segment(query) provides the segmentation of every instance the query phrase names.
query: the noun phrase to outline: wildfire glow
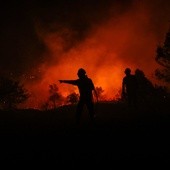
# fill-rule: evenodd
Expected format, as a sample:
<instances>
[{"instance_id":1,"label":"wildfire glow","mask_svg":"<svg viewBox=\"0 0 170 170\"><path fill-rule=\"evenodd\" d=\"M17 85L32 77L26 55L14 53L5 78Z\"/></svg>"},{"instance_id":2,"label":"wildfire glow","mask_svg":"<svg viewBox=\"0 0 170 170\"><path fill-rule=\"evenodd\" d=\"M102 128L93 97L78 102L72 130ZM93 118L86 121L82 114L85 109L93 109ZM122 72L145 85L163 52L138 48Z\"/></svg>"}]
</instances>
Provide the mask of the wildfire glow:
<instances>
[{"instance_id":1,"label":"wildfire glow","mask_svg":"<svg viewBox=\"0 0 170 170\"><path fill-rule=\"evenodd\" d=\"M156 65L154 59L157 40L150 25L150 17L149 11L141 7L142 8L137 8L115 17L111 17L101 24L93 25L86 38L67 49L66 48L67 44L72 40L72 30L64 28L58 32L50 32L42 30L37 25L37 33L47 47L48 52L44 54L48 59L41 63L37 69L33 73L36 78L37 70L40 70L41 79L35 80L26 80L26 87L31 92L31 96L27 104L28 107L39 107L39 104L45 101L48 96L48 88L49 84L56 83L63 96L66 96L72 92L77 91L77 88L73 86L64 84L60 85L58 81L60 79L77 79L77 70L81 67L87 71L87 75L91 78L96 86L100 86L103 88L106 99L113 99L120 89L125 68L130 67L133 71L137 68L144 70L145 74L150 78ZM61 35L67 35L67 39Z\"/></svg>"}]
</instances>

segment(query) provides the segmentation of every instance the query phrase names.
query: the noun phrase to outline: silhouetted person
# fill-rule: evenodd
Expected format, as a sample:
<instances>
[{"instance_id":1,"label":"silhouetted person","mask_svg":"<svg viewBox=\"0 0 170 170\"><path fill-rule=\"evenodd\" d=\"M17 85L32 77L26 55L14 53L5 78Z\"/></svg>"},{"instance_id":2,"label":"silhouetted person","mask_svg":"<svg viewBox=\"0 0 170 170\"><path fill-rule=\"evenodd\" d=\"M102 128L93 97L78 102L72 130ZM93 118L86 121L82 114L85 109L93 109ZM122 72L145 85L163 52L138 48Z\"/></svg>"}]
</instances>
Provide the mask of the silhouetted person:
<instances>
[{"instance_id":1,"label":"silhouetted person","mask_svg":"<svg viewBox=\"0 0 170 170\"><path fill-rule=\"evenodd\" d=\"M76 115L76 124L79 124L81 115L83 108L84 105L86 105L90 115L90 117L93 123L94 123L94 115L95 117L94 110L93 94L93 90L94 91L97 98L97 93L96 93L94 85L91 79L87 77L86 72L83 68L80 68L78 71L77 76L78 74L79 79L75 80L59 80L61 84L62 83L66 83L78 86L79 91L80 95L79 101L77 106Z\"/></svg>"},{"instance_id":2,"label":"silhouetted person","mask_svg":"<svg viewBox=\"0 0 170 170\"><path fill-rule=\"evenodd\" d=\"M131 74L131 70L130 68L126 68L124 72L127 75L123 78L122 85L122 93L123 97L127 97L128 103L129 106L133 106L136 107L137 101L137 81L135 75L133 75Z\"/></svg>"},{"instance_id":3,"label":"silhouetted person","mask_svg":"<svg viewBox=\"0 0 170 170\"><path fill-rule=\"evenodd\" d=\"M136 69L135 72L136 79L138 83L138 87L137 91L138 97L138 102L144 103L143 104L147 102L152 98L153 98L154 94L154 87L151 81L147 78L146 77L143 71L138 69Z\"/></svg>"}]
</instances>

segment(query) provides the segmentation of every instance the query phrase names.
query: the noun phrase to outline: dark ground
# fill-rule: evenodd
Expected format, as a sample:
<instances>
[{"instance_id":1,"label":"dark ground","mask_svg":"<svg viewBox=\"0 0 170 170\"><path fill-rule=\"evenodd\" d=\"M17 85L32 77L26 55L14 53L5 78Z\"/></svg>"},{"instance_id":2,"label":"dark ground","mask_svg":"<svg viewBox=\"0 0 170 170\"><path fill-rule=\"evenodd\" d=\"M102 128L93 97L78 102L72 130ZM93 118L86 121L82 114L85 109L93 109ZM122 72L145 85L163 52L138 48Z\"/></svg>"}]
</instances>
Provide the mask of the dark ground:
<instances>
[{"instance_id":1,"label":"dark ground","mask_svg":"<svg viewBox=\"0 0 170 170\"><path fill-rule=\"evenodd\" d=\"M102 168L107 169L113 169L117 163L120 167L124 165L138 163L138 165L143 165L148 162L155 164L160 163L167 164L170 160L170 141L169 137L170 133L170 124L169 103L161 103L152 105L142 106L136 110L127 108L124 104L106 103L101 103L96 106L97 115L95 127L91 125L88 115L85 110L82 116L82 121L80 127L76 127L74 124L74 118L75 106L66 106L50 111L27 110L9 111L0 111L0 123L1 149L0 154L2 162L7 162L11 164L19 164L23 163L31 165L35 163L42 165L44 164L53 165L57 167L62 166L57 169L68 169L65 167L83 169L89 169L89 167L96 167L92 169Z\"/></svg>"}]
</instances>

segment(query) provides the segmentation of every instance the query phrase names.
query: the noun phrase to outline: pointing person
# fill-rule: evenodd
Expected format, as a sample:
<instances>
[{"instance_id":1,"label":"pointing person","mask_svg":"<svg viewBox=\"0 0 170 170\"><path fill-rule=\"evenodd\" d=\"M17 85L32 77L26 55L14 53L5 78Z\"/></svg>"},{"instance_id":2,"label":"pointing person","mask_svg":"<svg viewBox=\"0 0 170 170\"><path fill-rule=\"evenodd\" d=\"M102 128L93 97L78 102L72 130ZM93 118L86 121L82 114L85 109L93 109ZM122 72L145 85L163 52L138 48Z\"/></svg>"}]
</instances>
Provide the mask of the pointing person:
<instances>
[{"instance_id":1,"label":"pointing person","mask_svg":"<svg viewBox=\"0 0 170 170\"><path fill-rule=\"evenodd\" d=\"M94 116L95 118L94 109L93 92L94 92L98 102L98 99L97 94L93 83L91 79L86 75L86 71L82 68L80 68L77 73L78 77L78 79L74 80L59 80L60 83L65 83L75 85L77 86L79 90L80 96L76 111L76 122L77 126L80 122L80 119L82 112L84 104L87 108L91 119L92 123L94 123Z\"/></svg>"}]
</instances>

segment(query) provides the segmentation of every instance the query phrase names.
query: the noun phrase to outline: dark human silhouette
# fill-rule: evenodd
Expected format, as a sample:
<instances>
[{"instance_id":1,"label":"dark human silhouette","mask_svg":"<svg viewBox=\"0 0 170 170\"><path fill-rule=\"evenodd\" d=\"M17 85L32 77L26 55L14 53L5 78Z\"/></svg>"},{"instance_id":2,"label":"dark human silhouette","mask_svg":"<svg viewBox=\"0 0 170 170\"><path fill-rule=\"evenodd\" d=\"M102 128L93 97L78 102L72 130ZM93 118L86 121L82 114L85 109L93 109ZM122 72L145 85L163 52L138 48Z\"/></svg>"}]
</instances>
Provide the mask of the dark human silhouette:
<instances>
[{"instance_id":1,"label":"dark human silhouette","mask_svg":"<svg viewBox=\"0 0 170 170\"><path fill-rule=\"evenodd\" d=\"M79 101L77 106L76 115L76 124L78 125L80 123L80 119L84 104L85 105L86 105L89 112L89 114L93 124L94 124L94 120L95 116L94 111L93 92L94 91L97 99L97 94L93 83L91 79L87 77L86 72L83 68L80 68L77 73L79 79L75 80L60 80L59 79L60 83L65 83L74 85L78 86L79 91L80 95Z\"/></svg>"},{"instance_id":2,"label":"dark human silhouette","mask_svg":"<svg viewBox=\"0 0 170 170\"><path fill-rule=\"evenodd\" d=\"M122 85L122 97L127 98L128 102L128 105L131 106L136 107L137 103L137 86L138 88L137 81L135 75L133 75L131 74L131 70L130 68L126 68L124 72L127 75L123 78Z\"/></svg>"},{"instance_id":3,"label":"dark human silhouette","mask_svg":"<svg viewBox=\"0 0 170 170\"><path fill-rule=\"evenodd\" d=\"M154 86L151 81L147 78L142 70L138 69L136 69L135 72L136 79L138 83L138 87L137 91L138 97L138 102L142 103L140 104L144 103L143 104L147 102L151 101L151 100L154 96L154 90L155 92Z\"/></svg>"}]
</instances>

